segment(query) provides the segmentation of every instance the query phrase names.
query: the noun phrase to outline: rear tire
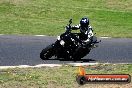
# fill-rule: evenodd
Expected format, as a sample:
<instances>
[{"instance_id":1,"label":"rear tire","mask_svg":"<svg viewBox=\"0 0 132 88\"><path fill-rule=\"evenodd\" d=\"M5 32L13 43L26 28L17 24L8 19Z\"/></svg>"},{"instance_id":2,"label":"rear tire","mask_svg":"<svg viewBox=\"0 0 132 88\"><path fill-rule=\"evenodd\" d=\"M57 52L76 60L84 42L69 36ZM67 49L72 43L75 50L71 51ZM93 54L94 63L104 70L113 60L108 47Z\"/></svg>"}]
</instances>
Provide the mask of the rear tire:
<instances>
[{"instance_id":1,"label":"rear tire","mask_svg":"<svg viewBox=\"0 0 132 88\"><path fill-rule=\"evenodd\" d=\"M46 60L50 58L54 55L53 46L54 45L50 45L48 46L44 49L42 50L40 54L40 58L43 60Z\"/></svg>"}]
</instances>

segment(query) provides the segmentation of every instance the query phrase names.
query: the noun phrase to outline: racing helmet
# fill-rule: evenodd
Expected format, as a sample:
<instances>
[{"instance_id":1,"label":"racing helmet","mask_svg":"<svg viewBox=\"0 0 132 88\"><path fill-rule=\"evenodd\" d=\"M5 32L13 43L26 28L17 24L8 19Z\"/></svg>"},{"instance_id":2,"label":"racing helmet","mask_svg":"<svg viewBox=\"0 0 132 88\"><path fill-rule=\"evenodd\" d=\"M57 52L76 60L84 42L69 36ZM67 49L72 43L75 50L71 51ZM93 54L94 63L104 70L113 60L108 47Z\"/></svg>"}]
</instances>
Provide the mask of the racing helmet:
<instances>
[{"instance_id":1,"label":"racing helmet","mask_svg":"<svg viewBox=\"0 0 132 88\"><path fill-rule=\"evenodd\" d=\"M84 32L88 29L89 22L89 19L87 18L82 18L80 21L80 26L81 30L79 31Z\"/></svg>"}]
</instances>

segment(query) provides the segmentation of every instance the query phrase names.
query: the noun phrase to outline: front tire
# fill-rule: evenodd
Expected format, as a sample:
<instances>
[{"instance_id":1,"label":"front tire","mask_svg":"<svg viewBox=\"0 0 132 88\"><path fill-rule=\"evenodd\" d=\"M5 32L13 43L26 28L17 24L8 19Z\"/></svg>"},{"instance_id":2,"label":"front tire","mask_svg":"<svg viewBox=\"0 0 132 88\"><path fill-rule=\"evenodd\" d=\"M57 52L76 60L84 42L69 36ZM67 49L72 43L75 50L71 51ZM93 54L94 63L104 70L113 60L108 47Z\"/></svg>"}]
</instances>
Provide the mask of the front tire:
<instances>
[{"instance_id":1,"label":"front tire","mask_svg":"<svg viewBox=\"0 0 132 88\"><path fill-rule=\"evenodd\" d=\"M43 60L46 60L50 58L54 55L53 46L53 44L46 47L46 48L42 50L40 54L40 58Z\"/></svg>"}]
</instances>

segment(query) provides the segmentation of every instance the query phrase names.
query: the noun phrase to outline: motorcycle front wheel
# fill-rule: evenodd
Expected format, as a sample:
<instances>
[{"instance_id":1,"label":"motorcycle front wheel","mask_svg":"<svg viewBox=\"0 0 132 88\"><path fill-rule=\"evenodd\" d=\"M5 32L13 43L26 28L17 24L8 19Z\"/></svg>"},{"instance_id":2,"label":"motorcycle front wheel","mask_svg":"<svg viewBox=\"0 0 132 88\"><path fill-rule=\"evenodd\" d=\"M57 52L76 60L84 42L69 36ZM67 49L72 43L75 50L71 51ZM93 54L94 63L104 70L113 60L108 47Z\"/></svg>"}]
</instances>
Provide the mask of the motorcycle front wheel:
<instances>
[{"instance_id":1,"label":"motorcycle front wheel","mask_svg":"<svg viewBox=\"0 0 132 88\"><path fill-rule=\"evenodd\" d=\"M54 45L50 45L48 46L44 49L42 50L40 54L40 58L43 60L46 60L50 58L54 55L53 46Z\"/></svg>"}]
</instances>

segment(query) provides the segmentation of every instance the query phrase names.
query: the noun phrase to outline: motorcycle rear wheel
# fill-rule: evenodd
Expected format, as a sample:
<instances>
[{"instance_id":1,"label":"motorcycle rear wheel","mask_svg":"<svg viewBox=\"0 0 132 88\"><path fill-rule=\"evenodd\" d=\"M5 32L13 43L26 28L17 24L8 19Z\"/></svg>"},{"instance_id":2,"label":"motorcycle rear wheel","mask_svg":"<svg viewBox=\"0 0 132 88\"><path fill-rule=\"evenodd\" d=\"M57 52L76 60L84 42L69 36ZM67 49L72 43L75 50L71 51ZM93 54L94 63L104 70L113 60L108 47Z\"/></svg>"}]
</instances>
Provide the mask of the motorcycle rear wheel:
<instances>
[{"instance_id":1,"label":"motorcycle rear wheel","mask_svg":"<svg viewBox=\"0 0 132 88\"><path fill-rule=\"evenodd\" d=\"M46 60L50 58L54 55L53 49L53 45L50 45L48 46L44 49L42 50L40 54L40 58L43 60Z\"/></svg>"}]
</instances>

